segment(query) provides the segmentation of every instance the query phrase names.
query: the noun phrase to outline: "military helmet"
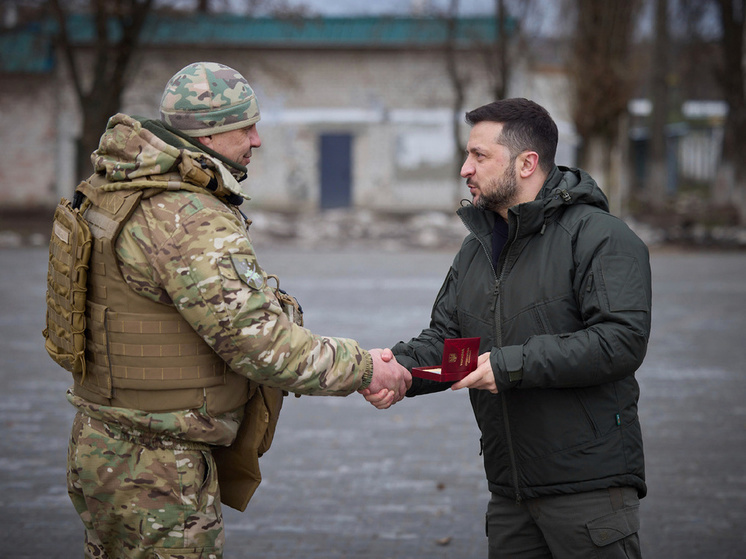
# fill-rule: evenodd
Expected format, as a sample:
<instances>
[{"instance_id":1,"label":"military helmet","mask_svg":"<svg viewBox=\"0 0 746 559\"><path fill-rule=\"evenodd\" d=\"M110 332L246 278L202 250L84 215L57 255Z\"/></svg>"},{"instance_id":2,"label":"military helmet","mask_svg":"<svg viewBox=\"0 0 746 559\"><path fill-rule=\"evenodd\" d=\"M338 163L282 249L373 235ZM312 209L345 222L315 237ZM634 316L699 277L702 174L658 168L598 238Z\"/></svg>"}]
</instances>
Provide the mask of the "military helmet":
<instances>
[{"instance_id":1,"label":"military helmet","mask_svg":"<svg viewBox=\"0 0 746 559\"><path fill-rule=\"evenodd\" d=\"M260 119L259 109L255 94L246 79L237 71L225 65L211 62L196 62L184 67L171 78L165 88L160 105L160 113L162 121L193 137L206 136L211 134L230 131L252 125Z\"/></svg>"}]
</instances>

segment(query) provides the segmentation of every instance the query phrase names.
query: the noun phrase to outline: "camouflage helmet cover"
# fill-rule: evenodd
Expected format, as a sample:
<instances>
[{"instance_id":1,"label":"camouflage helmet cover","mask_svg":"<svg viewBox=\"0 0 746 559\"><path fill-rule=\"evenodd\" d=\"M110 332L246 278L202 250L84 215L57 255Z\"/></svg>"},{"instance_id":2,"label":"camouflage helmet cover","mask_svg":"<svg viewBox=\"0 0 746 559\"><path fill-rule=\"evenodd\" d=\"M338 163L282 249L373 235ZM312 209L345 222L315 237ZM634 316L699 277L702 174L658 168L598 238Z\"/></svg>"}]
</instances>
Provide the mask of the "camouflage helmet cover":
<instances>
[{"instance_id":1,"label":"camouflage helmet cover","mask_svg":"<svg viewBox=\"0 0 746 559\"><path fill-rule=\"evenodd\" d=\"M166 123L193 137L205 136L217 133L230 131L252 125L260 119L258 103L255 94L246 79L237 71L225 65L211 62L195 62L178 71L169 81L162 96L160 107L161 119Z\"/></svg>"}]
</instances>

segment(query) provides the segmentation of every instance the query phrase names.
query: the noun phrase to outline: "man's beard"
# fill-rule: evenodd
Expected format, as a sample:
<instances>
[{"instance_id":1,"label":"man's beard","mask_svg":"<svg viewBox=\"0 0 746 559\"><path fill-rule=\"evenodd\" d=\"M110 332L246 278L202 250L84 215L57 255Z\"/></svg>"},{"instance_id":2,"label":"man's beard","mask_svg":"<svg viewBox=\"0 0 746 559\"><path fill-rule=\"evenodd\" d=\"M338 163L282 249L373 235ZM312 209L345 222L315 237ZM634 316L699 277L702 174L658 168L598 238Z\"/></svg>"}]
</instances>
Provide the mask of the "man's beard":
<instances>
[{"instance_id":1,"label":"man's beard","mask_svg":"<svg viewBox=\"0 0 746 559\"><path fill-rule=\"evenodd\" d=\"M486 188L480 187L480 193L474 204L476 208L496 212L506 209L514 205L518 194L518 189L515 165L515 158L511 158L510 162L503 175L496 179L490 180Z\"/></svg>"}]
</instances>

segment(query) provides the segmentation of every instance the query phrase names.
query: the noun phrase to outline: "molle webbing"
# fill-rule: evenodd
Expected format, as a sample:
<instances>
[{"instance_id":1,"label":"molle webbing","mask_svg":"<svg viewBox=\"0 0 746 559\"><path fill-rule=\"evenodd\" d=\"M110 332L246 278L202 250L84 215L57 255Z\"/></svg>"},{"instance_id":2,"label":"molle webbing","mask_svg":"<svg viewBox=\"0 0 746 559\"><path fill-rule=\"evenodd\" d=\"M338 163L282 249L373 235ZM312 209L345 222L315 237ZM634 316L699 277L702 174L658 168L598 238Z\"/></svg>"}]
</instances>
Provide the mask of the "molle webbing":
<instances>
[{"instance_id":1,"label":"molle webbing","mask_svg":"<svg viewBox=\"0 0 746 559\"><path fill-rule=\"evenodd\" d=\"M92 205L84 212L94 238L88 277L86 348L86 363L87 375L84 382L76 375L75 394L101 404L138 409L151 412L198 408L207 402L208 412L218 414L237 408L246 402L248 394L248 380L229 370L226 364L204 341L174 307L152 301L132 290L121 275L115 251L116 240L124 224L139 205L144 191L117 191L104 193L99 189L83 188Z\"/></svg>"},{"instance_id":2,"label":"molle webbing","mask_svg":"<svg viewBox=\"0 0 746 559\"><path fill-rule=\"evenodd\" d=\"M91 350L91 370L110 371L114 386L123 388L140 389L194 388L222 384L225 365L183 319L179 320L168 314L141 315L132 313L119 313L108 311L102 305L89 304L87 311L89 329L86 346Z\"/></svg>"},{"instance_id":3,"label":"molle webbing","mask_svg":"<svg viewBox=\"0 0 746 559\"><path fill-rule=\"evenodd\" d=\"M80 214L79 210L71 205L69 201L63 198L55 211L49 248L49 259L46 300L47 304L46 327L43 332L46 350L56 362L72 373L79 374L85 379L85 313L87 285L87 277L92 241L90 230Z\"/></svg>"}]
</instances>

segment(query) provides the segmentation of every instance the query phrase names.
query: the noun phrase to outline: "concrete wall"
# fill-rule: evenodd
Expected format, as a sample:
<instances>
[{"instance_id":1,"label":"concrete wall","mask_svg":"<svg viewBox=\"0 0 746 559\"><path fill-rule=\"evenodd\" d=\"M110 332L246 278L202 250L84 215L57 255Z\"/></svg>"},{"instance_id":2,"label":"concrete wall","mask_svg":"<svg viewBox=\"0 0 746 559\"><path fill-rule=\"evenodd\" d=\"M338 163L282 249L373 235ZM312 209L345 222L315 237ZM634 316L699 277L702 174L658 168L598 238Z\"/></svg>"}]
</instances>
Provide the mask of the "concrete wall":
<instances>
[{"instance_id":1,"label":"concrete wall","mask_svg":"<svg viewBox=\"0 0 746 559\"><path fill-rule=\"evenodd\" d=\"M243 73L257 93L263 118L258 126L263 145L252 158L245 187L257 208L314 212L320 205L319 136L331 132L352 133L352 203L355 207L391 211L450 210L468 193L453 161L452 109L453 91L445 70L444 54L433 50L387 51L374 50L202 49L158 49L140 53L124 99L123 112L155 118L163 87L174 72L197 59L226 63ZM80 177L74 177L73 156L80 118L63 63L53 76L35 77L10 76L0 81L0 203L4 205L54 205L63 194L68 197ZM464 110L491 101L479 58L465 53L458 67L470 78ZM516 95L533 96L537 101L557 99L551 83L540 85L520 79ZM462 148L469 130L461 123Z\"/></svg>"},{"instance_id":2,"label":"concrete wall","mask_svg":"<svg viewBox=\"0 0 746 559\"><path fill-rule=\"evenodd\" d=\"M55 92L54 81L45 76L24 76L12 79L0 79L0 204L4 207L20 207L49 205L51 201L58 202L55 171L59 156L57 139L58 125L57 118L59 107Z\"/></svg>"}]
</instances>

